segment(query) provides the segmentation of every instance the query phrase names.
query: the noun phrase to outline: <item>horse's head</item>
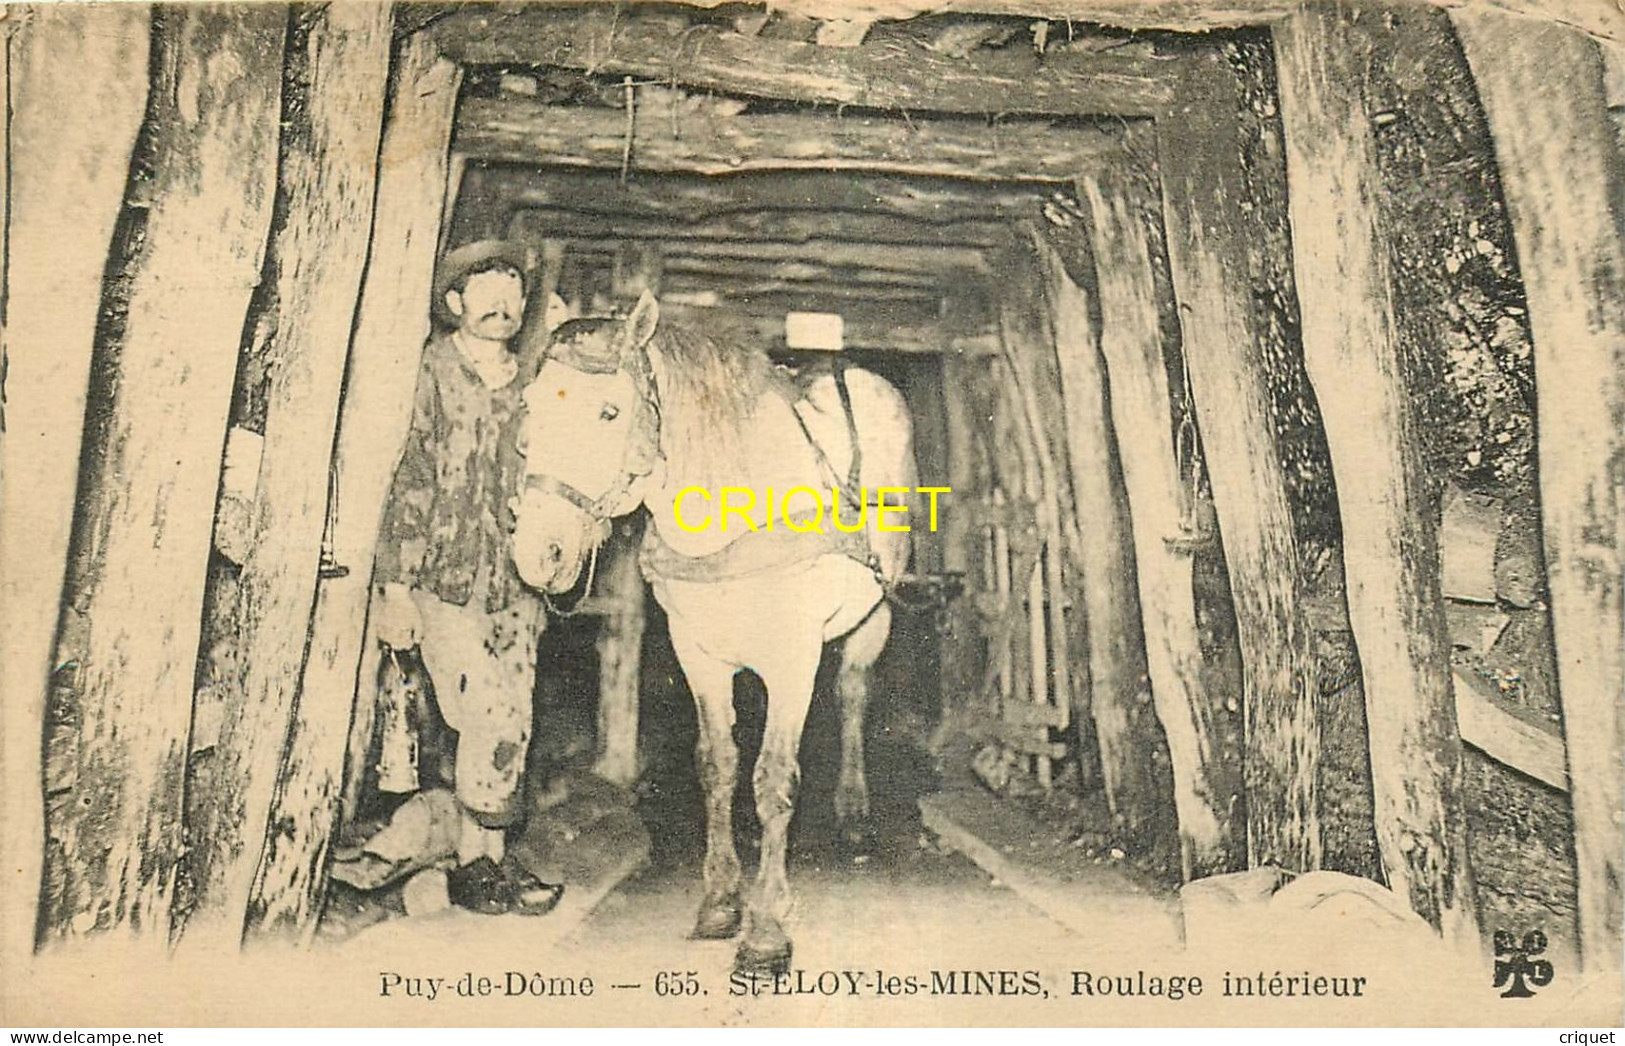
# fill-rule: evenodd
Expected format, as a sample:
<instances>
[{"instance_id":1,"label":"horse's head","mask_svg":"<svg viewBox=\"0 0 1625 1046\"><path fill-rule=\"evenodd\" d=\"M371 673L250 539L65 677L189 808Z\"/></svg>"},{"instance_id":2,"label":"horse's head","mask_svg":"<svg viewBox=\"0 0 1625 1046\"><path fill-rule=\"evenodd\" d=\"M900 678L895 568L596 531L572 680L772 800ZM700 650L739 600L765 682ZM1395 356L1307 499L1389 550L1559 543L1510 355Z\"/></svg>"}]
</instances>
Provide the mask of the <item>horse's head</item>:
<instances>
[{"instance_id":1,"label":"horse's head","mask_svg":"<svg viewBox=\"0 0 1625 1046\"><path fill-rule=\"evenodd\" d=\"M641 480L652 471L658 456L658 411L646 348L658 322L658 307L653 297L645 293L628 318L587 318L567 321L552 332L541 368L523 395L526 409L521 448L525 458L525 482L518 506L513 548L516 567L525 583L548 593L564 592L575 584L587 556L609 535L609 519L630 512L641 502Z\"/></svg>"}]
</instances>

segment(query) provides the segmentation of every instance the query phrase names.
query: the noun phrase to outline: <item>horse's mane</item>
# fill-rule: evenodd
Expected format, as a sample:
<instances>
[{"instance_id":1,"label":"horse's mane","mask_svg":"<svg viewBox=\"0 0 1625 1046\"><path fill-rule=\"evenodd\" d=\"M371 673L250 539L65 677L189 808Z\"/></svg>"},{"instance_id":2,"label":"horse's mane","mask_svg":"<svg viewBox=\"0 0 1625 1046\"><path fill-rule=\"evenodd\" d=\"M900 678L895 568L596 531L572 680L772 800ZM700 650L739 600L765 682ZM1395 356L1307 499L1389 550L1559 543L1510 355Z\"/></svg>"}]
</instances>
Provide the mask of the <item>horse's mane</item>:
<instances>
[{"instance_id":1,"label":"horse's mane","mask_svg":"<svg viewBox=\"0 0 1625 1046\"><path fill-rule=\"evenodd\" d=\"M762 396L788 387L764 351L750 339L723 323L704 325L661 321L647 347L660 360L661 448L673 477L709 485L746 482L742 437L745 424L753 415Z\"/></svg>"}]
</instances>

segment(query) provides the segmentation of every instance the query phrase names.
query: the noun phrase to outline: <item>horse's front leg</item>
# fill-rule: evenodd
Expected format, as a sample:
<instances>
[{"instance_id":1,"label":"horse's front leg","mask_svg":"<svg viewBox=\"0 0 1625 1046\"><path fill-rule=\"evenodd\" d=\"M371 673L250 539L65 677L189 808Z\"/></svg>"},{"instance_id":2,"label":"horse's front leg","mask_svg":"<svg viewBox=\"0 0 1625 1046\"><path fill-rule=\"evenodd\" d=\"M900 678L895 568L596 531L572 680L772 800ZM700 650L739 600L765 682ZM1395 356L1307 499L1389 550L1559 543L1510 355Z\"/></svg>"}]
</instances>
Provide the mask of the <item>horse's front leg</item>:
<instances>
[{"instance_id":1,"label":"horse's front leg","mask_svg":"<svg viewBox=\"0 0 1625 1046\"><path fill-rule=\"evenodd\" d=\"M841 709L841 764L834 797L835 808L840 827L851 839L857 834L857 825L869 815L869 797L865 771L864 738L864 721L869 695L869 672L886 644L892 620L891 606L882 600L866 619L848 636L843 644L837 686Z\"/></svg>"},{"instance_id":2,"label":"horse's front leg","mask_svg":"<svg viewBox=\"0 0 1625 1046\"><path fill-rule=\"evenodd\" d=\"M798 751L822 646L816 640L805 650L788 643L768 660L754 666L767 688L767 712L763 740L753 777L756 805L762 831L758 874L747 913L746 931L736 958L736 967L742 970L781 972L788 969L792 945L783 927L791 902L786 870L788 833L799 775Z\"/></svg>"},{"instance_id":3,"label":"horse's front leg","mask_svg":"<svg viewBox=\"0 0 1625 1046\"><path fill-rule=\"evenodd\" d=\"M674 629L672 639L694 698L699 722L696 761L706 805L707 847L703 870L705 891L692 936L704 939L729 939L739 932L742 915L740 891L741 868L733 837L732 810L737 783L738 756L733 734L735 719L733 696L734 667L685 642Z\"/></svg>"}]
</instances>

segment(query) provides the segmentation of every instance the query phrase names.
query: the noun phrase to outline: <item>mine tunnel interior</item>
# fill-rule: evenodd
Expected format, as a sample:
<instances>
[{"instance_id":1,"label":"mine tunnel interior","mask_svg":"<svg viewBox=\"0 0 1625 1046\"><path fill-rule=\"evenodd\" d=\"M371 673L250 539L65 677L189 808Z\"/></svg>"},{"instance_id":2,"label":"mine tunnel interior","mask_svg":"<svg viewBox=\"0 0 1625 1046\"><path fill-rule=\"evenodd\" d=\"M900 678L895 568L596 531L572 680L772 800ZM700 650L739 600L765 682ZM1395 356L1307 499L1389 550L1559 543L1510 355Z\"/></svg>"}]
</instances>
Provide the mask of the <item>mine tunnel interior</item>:
<instances>
[{"instance_id":1,"label":"mine tunnel interior","mask_svg":"<svg viewBox=\"0 0 1625 1046\"><path fill-rule=\"evenodd\" d=\"M1571 93L1518 98L1522 38L1438 8L1301 10L1282 23L1146 22L1119 4L1082 19L926 11L854 23L752 5L400 5L373 25L371 73L318 62L355 8L125 11L159 50L123 55L123 131L43 121L19 92L5 273L8 338L53 345L59 319L27 277L74 262L84 400L55 398L56 373L8 350L6 480L27 464L56 544L18 557L21 683L42 735L6 738L20 806L39 806L40 942L128 927L181 938L195 912L266 934L341 922L364 903L328 890L331 859L409 799L382 779L380 690L413 683L376 640L372 579L381 510L410 409L437 258L493 237L520 244L533 290L520 341L533 349L559 318L624 314L647 292L669 322L715 325L791 370L867 367L905 393L922 483L948 488L936 534L914 522L912 557L866 723L881 850L848 852L829 815L839 733L827 654L801 750L800 854L875 865L953 834L990 864L1019 849L1064 883L1103 873L1162 897L1245 870L1357 877L1426 932L1546 932L1594 956L1618 951L1618 586L1595 563L1617 561L1618 365L1618 239L1617 190L1618 87L1583 30L1539 50ZM528 803L560 862L640 836L658 870L691 874L700 850L694 714L661 617L637 570L637 515L627 518L540 639ZM104 204L96 251L61 254L41 217L65 191ZM330 157L340 94L369 112L378 148ZM448 739L415 691L420 777L443 786ZM747 674L735 688L745 767L761 724L762 687ZM621 828L607 844L567 818L596 803ZM239 78L197 102L161 77ZM753 829L748 771L739 786L740 836ZM124 38L62 23L82 44ZM1561 192L1540 180L1550 170L1579 171ZM108 163L59 163L70 146Z\"/></svg>"}]
</instances>

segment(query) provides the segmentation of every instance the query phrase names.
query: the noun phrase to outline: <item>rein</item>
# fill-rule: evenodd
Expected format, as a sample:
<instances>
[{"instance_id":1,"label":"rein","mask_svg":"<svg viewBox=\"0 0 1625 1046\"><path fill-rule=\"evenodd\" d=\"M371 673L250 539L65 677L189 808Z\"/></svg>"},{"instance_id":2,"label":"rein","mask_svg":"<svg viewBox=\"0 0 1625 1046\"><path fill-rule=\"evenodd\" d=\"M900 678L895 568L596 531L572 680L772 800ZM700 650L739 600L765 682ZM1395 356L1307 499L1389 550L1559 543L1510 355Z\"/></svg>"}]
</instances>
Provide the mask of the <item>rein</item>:
<instances>
[{"instance_id":1,"label":"rein","mask_svg":"<svg viewBox=\"0 0 1625 1046\"><path fill-rule=\"evenodd\" d=\"M557 495L585 513L595 524L602 525L610 519L603 506L623 493L635 478L629 472L621 483L617 484L598 499L592 499L571 484L547 474L531 474L526 476L524 486L527 491ZM592 545L586 582L581 594L569 608L560 608L545 591L540 592L541 598L549 613L561 618L570 618L584 611L582 605L590 596L595 578L597 561L602 541Z\"/></svg>"},{"instance_id":2,"label":"rein","mask_svg":"<svg viewBox=\"0 0 1625 1046\"><path fill-rule=\"evenodd\" d=\"M560 618L570 618L584 612L583 603L590 597L595 578L597 560L600 546L595 544L590 554L589 565L586 582L581 594L569 608L561 608L553 602L549 594L545 591L540 592L541 599L549 613Z\"/></svg>"}]
</instances>

